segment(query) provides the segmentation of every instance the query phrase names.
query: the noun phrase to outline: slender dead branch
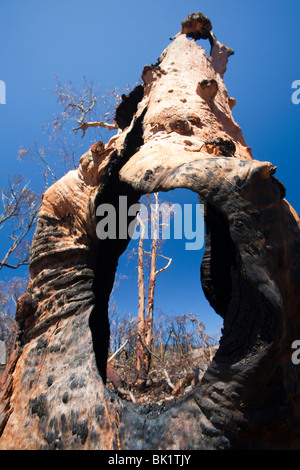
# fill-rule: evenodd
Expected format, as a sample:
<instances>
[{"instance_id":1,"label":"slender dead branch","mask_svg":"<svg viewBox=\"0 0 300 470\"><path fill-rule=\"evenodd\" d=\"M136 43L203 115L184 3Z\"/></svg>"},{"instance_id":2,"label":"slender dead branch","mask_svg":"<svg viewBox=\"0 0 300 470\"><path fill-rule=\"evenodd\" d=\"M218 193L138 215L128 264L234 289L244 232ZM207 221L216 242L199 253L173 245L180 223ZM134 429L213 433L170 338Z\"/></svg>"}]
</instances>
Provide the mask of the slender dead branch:
<instances>
[{"instance_id":1,"label":"slender dead branch","mask_svg":"<svg viewBox=\"0 0 300 470\"><path fill-rule=\"evenodd\" d=\"M136 403L136 400L133 394L130 390L126 390L123 388L118 388L118 393L119 391L121 395L126 395L130 396L132 402L135 403Z\"/></svg>"},{"instance_id":2,"label":"slender dead branch","mask_svg":"<svg viewBox=\"0 0 300 470\"><path fill-rule=\"evenodd\" d=\"M24 245L25 239L35 224L38 216L40 205L40 199L28 189L28 184L23 184L23 177L14 177L14 179L9 181L8 190L2 190L2 213L0 213L0 228L6 225L10 232L8 238L10 241L10 245L0 261L0 270L4 267L16 269L20 266L28 264L29 256L29 247ZM10 259L13 254L18 257L21 255L21 259L15 263L11 263Z\"/></svg>"},{"instance_id":3,"label":"slender dead branch","mask_svg":"<svg viewBox=\"0 0 300 470\"><path fill-rule=\"evenodd\" d=\"M175 387L171 380L169 375L165 367L165 365L157 355L146 345L141 335L141 341L149 353L150 354L157 359L161 366L166 378L167 382L171 389L174 389Z\"/></svg>"},{"instance_id":4,"label":"slender dead branch","mask_svg":"<svg viewBox=\"0 0 300 470\"><path fill-rule=\"evenodd\" d=\"M156 253L156 256L158 256L167 260L168 260L168 262L166 266L160 269L155 272L155 276L156 276L167 269L168 269L172 261L172 258L168 257L158 253ZM146 251L144 251L144 254L151 255L151 253Z\"/></svg>"},{"instance_id":5,"label":"slender dead branch","mask_svg":"<svg viewBox=\"0 0 300 470\"><path fill-rule=\"evenodd\" d=\"M120 354L129 342L128 338L121 346L121 347L117 349L119 350L117 350L109 357L108 362L112 361L115 358Z\"/></svg>"},{"instance_id":6,"label":"slender dead branch","mask_svg":"<svg viewBox=\"0 0 300 470\"><path fill-rule=\"evenodd\" d=\"M73 128L74 131L81 130L83 131L81 138L84 138L86 130L91 127L101 127L110 130L118 129L118 126L115 124L111 124L101 121L90 122L86 122L80 123L80 121L78 121L79 127L75 128Z\"/></svg>"}]
</instances>

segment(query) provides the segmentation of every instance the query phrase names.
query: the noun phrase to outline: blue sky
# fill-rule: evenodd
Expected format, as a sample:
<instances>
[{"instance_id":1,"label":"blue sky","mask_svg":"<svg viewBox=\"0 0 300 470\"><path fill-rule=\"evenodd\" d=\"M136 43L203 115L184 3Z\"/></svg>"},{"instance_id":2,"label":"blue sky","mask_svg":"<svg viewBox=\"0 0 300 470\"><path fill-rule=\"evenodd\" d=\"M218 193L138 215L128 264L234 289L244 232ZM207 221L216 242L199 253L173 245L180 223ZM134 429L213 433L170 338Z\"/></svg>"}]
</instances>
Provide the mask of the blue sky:
<instances>
[{"instance_id":1,"label":"blue sky","mask_svg":"<svg viewBox=\"0 0 300 470\"><path fill-rule=\"evenodd\" d=\"M161 53L169 43L169 39L180 30L181 22L189 13L200 10L211 19L213 30L218 40L234 49L235 55L230 58L224 80L230 95L236 98L237 104L234 110L234 117L241 127L255 159L269 161L278 166L277 177L287 186L287 199L299 213L300 207L299 187L300 151L300 106L292 103L292 82L300 79L300 2L296 0L277 1L265 0L239 1L235 0L193 1L164 0L140 1L53 0L49 2L43 0L7 1L2 0L0 8L1 27L0 32L0 79L6 83L6 105L0 105L0 150L1 160L0 187L7 185L7 173L21 173L31 179L33 187L40 185L35 166L17 161L17 153L21 145L30 146L33 140L43 145L42 123L49 121L58 108L54 98L46 90L52 89L54 73L63 83L71 79L75 85L80 85L84 77L102 85L103 90L135 85L145 64L155 63ZM164 245L164 253L175 259L167 273L162 273L157 286L156 306L166 313L198 313L211 332L222 324L203 298L199 282L199 268L202 252L186 252L179 244ZM128 268L126 255L120 262L120 271L125 270L130 279L121 283L115 294L121 311L135 313L137 300L133 268ZM194 194L183 196L186 202L197 201Z\"/></svg>"}]
</instances>

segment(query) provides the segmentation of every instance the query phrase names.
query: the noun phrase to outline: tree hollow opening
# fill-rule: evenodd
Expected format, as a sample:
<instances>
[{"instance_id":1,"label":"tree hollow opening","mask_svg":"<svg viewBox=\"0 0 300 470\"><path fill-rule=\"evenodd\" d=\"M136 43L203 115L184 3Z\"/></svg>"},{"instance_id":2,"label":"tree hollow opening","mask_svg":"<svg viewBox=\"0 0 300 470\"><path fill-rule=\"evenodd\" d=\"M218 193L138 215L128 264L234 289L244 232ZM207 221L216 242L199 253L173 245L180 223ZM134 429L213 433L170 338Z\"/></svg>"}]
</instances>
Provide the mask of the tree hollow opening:
<instances>
[{"instance_id":1,"label":"tree hollow opening","mask_svg":"<svg viewBox=\"0 0 300 470\"><path fill-rule=\"evenodd\" d=\"M143 403L168 401L192 391L201 384L201 380L216 352L222 323L223 310L218 307L229 302L231 291L230 281L231 249L224 249L230 245L230 240L224 236L225 226L218 224L216 214L211 214L209 220L210 233L205 233L203 217L204 205L198 199L196 194L189 190L176 189L167 193L160 193L160 203L175 207L180 210L182 238L174 239L180 231L178 224L179 219L178 214L172 217L169 232L171 239L158 239L163 249L158 253L156 269L159 273L155 283L152 341L151 345L145 343L145 336L141 341L151 360L151 366L147 373L144 387L137 388L137 344L139 336L137 332L139 301L138 268L138 248L141 238L121 240L101 241L107 248L101 249L102 257L96 277L95 288L96 305L90 323L93 337L96 360L99 371L108 388L117 392L122 398ZM146 271L151 272L151 229L150 225L148 242L144 246L144 266L145 322L148 304L149 284ZM227 284L222 287L221 278L215 275L218 269L218 256L222 261L221 277L226 272ZM201 288L200 263L205 264L203 278L210 306ZM205 280L209 262L211 264L214 285L208 286ZM210 242L208 253L205 241L208 236L213 240L213 256ZM140 201L141 205L148 203L145 195ZM196 239L197 230L204 230ZM171 258L170 267L163 272ZM107 265L107 273L103 271L103 265ZM196 237L191 241L192 233ZM184 227L188 222L192 225ZM214 310L216 305L218 316Z\"/></svg>"}]
</instances>

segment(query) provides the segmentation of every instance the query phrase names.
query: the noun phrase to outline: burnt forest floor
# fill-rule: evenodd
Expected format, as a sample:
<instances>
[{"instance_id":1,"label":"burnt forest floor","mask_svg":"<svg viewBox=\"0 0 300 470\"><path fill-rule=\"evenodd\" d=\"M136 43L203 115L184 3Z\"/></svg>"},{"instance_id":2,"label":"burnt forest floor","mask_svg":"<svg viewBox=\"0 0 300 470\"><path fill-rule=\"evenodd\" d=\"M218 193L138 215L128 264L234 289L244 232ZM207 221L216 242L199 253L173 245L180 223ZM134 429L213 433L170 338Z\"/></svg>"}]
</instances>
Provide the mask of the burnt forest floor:
<instances>
[{"instance_id":1,"label":"burnt forest floor","mask_svg":"<svg viewBox=\"0 0 300 470\"><path fill-rule=\"evenodd\" d=\"M152 357L150 370L145 387L142 391L138 391L135 384L136 380L135 356L128 357L124 352L117 358L109 362L110 366L119 379L118 386L114 385L108 376L106 387L109 389L115 391L120 397L128 401L136 403L147 404L153 402L159 404L178 398L182 396L191 390L200 382L207 368L211 362L217 349L217 346L193 348L190 352L184 354L181 352L170 351L160 358L158 354Z\"/></svg>"}]
</instances>

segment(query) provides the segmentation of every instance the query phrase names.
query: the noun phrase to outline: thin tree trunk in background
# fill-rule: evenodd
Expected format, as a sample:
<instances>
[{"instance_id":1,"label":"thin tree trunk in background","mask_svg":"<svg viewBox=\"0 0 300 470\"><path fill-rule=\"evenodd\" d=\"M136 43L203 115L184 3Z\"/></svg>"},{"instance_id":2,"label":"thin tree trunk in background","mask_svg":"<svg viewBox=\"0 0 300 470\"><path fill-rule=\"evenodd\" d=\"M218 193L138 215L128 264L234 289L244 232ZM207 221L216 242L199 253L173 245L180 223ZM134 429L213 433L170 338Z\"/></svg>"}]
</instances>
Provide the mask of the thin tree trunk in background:
<instances>
[{"instance_id":1,"label":"thin tree trunk in background","mask_svg":"<svg viewBox=\"0 0 300 470\"><path fill-rule=\"evenodd\" d=\"M144 271L144 246L145 228L145 224L138 215L137 217L140 224L141 230L139 243L138 248L138 313L137 336L137 342L136 349L137 361L136 365L137 371L137 378L136 383L138 388L143 388L145 384L146 380L145 365L145 347L143 343L144 334L145 330L145 294Z\"/></svg>"},{"instance_id":2,"label":"thin tree trunk in background","mask_svg":"<svg viewBox=\"0 0 300 470\"><path fill-rule=\"evenodd\" d=\"M159 206L158 193L154 193L155 202L152 206L150 203L150 195L147 196L147 201L151 213L152 243L150 252L145 251L144 247L145 231L145 222L138 215L138 220L141 227L140 239L138 249L138 291L139 295L138 306L137 348L136 350L137 356L137 361L136 365L137 371L137 376L136 385L141 390L145 388L147 379L151 366L151 356L153 344L154 299L156 278L158 274L167 269L170 265L172 260L158 253L159 246L158 245L160 221L159 218ZM150 268L147 301L147 309L145 303L144 255L150 256ZM156 266L157 256L167 259L168 263L162 268L157 271Z\"/></svg>"},{"instance_id":3,"label":"thin tree trunk in background","mask_svg":"<svg viewBox=\"0 0 300 470\"><path fill-rule=\"evenodd\" d=\"M159 227L158 197L158 193L154 193L155 200L155 204L151 208L151 212L152 234L153 238L151 250L151 259L148 291L147 308L146 320L145 325L145 343L147 347L145 358L145 366L146 374L148 375L151 365L151 355L150 351L152 350L153 334L153 322L154 302L154 298L156 275L156 262L158 245ZM149 195L148 198L148 205L150 205L149 200Z\"/></svg>"}]
</instances>

